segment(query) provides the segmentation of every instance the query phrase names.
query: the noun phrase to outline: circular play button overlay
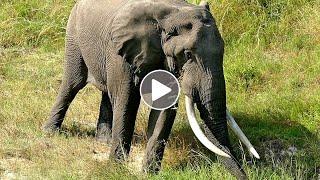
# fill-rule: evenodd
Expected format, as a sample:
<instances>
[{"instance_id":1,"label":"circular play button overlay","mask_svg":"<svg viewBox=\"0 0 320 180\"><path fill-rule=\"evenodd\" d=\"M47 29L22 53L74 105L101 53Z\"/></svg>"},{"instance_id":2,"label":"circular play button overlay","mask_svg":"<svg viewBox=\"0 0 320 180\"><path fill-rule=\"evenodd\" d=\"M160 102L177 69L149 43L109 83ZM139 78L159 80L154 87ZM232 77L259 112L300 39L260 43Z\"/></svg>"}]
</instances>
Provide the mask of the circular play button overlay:
<instances>
[{"instance_id":1,"label":"circular play button overlay","mask_svg":"<svg viewBox=\"0 0 320 180\"><path fill-rule=\"evenodd\" d=\"M142 99L146 105L147 105L151 108L157 110L164 110L169 108L176 104L177 101L179 96L180 90L179 82L178 81L174 75L167 71L161 70L155 70L145 76L140 86L140 92Z\"/></svg>"}]
</instances>

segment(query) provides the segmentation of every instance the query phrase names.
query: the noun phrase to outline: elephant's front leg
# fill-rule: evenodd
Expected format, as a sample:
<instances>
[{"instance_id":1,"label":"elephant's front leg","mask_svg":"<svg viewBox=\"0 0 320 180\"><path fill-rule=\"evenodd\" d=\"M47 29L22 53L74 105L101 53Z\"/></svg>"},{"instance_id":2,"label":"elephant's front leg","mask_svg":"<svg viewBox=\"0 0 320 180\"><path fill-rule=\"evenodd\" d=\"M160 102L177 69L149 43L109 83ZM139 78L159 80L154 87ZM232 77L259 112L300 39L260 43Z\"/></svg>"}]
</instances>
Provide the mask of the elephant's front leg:
<instances>
[{"instance_id":1,"label":"elephant's front leg","mask_svg":"<svg viewBox=\"0 0 320 180\"><path fill-rule=\"evenodd\" d=\"M108 143L112 138L112 128L113 112L111 102L109 96L107 92L102 92L102 98L100 108L99 118L98 118L96 134L96 138L98 141Z\"/></svg>"},{"instance_id":2,"label":"elephant's front leg","mask_svg":"<svg viewBox=\"0 0 320 180\"><path fill-rule=\"evenodd\" d=\"M125 159L129 153L131 145L137 113L139 106L140 100L140 96L138 88L134 86L131 82L128 83L119 81L121 82L116 83L120 86L114 88L117 90L111 92L111 99L113 110L112 141L112 145L110 153L110 158L117 161L121 161Z\"/></svg>"},{"instance_id":3,"label":"elephant's front leg","mask_svg":"<svg viewBox=\"0 0 320 180\"><path fill-rule=\"evenodd\" d=\"M155 110L151 110L151 112L149 116L148 131L148 142L144 159L143 164L143 171L148 172L155 173L159 171L161 166L161 161L163 157L165 146L166 144L171 131L172 126L176 115L176 109L166 109L168 110L161 111Z\"/></svg>"}]
</instances>

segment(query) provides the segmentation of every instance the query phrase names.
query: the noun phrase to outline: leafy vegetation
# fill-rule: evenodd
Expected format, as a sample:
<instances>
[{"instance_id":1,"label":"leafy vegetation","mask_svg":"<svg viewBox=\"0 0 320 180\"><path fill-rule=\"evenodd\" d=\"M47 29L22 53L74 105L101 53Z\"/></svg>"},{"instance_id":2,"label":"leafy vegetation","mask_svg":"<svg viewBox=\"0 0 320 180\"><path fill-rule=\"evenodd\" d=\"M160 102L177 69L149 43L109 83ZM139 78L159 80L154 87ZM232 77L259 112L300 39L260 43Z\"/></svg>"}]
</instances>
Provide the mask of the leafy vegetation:
<instances>
[{"instance_id":1,"label":"leafy vegetation","mask_svg":"<svg viewBox=\"0 0 320 180\"><path fill-rule=\"evenodd\" d=\"M132 156L127 164L117 165L107 161L107 154L109 147L94 140L95 126L99 108L100 92L91 86L84 89L77 97L71 107L65 121L63 133L50 136L44 135L41 131L41 126L47 118L60 84L63 71L64 39L65 28L69 13L75 2L58 0L49 1L31 0L1 0L0 5L0 136L0 177L7 178L88 179L149 179L232 179L231 175L217 162L212 154L204 149L194 138L188 125L183 105L179 110L163 163L163 169L159 175L144 176L135 169L141 162L145 145L145 130L148 111L145 107L140 107ZM227 85L228 105L239 124L257 148L263 159L253 160L232 135L232 141L239 157L243 157L243 164L250 178L255 179L316 179L320 177L320 43L320 1L308 0L285 1L281 0L232 0L228 1L210 0L210 6L226 44L225 63L224 62Z\"/></svg>"}]
</instances>

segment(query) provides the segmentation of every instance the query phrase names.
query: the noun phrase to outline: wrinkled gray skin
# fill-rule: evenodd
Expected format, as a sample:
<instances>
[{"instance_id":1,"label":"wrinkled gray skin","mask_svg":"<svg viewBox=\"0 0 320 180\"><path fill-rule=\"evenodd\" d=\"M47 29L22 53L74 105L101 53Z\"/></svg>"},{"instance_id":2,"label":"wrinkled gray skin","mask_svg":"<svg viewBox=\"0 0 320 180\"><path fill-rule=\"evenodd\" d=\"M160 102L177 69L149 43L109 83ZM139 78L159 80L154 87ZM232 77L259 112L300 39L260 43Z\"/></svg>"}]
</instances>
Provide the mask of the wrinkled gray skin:
<instances>
[{"instance_id":1,"label":"wrinkled gray skin","mask_svg":"<svg viewBox=\"0 0 320 180\"><path fill-rule=\"evenodd\" d=\"M226 118L226 95L223 68L224 43L219 33L216 25L207 5L199 6L192 5L182 0L81 0L74 7L68 21L66 40L66 60L64 78L56 101L49 119L44 126L45 131L53 131L60 128L69 105L79 91L88 83L94 84L102 93L102 98L97 128L97 138L101 140L112 140L111 158L122 161L129 152L138 108L140 101L139 86L141 81L146 74L157 69L164 69L173 73L182 80L182 89L185 95L192 98L200 112L200 116L204 120L206 133L211 141L225 151L233 154L230 146ZM149 117L148 130L148 142L143 165L144 171L151 172L159 171L164 150L167 141L176 115L175 108L162 111L152 110ZM218 157L231 173L240 179L245 179L246 175L235 158Z\"/></svg>"}]
</instances>

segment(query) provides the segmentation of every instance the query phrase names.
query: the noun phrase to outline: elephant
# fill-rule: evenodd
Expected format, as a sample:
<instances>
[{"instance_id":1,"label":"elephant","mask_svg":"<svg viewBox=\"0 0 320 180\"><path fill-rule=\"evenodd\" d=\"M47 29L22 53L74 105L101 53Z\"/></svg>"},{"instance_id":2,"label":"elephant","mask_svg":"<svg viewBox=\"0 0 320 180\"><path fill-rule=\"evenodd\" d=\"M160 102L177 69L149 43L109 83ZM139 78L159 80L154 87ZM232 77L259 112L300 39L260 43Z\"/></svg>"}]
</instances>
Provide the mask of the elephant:
<instances>
[{"instance_id":1,"label":"elephant","mask_svg":"<svg viewBox=\"0 0 320 180\"><path fill-rule=\"evenodd\" d=\"M197 137L207 148L216 153L221 161L233 175L240 179L247 179L246 174L235 156L230 143L227 124L231 127L255 157L259 158L259 156L249 141L245 136L228 111L226 105L226 91L223 64L224 50L224 42L219 32L214 18L207 2L203 1L198 5L194 5L182 0L80 0L74 6L68 20L65 41L65 60L64 75L56 101L51 111L49 119L43 126L44 132L52 132L60 129L69 106L77 93L89 83L97 87L102 93L102 98L96 132L96 138L105 140L111 143L110 159L122 162L129 155L140 98L139 87L142 80L149 72L159 69L169 71L180 79L182 92L184 93L188 118L192 129ZM165 147L169 137L177 111L175 107L164 110L150 110L147 133L147 145L143 163L143 172L157 173L160 169ZM194 113L194 104L198 108L201 118L204 122L204 134L197 122Z\"/></svg>"}]
</instances>

